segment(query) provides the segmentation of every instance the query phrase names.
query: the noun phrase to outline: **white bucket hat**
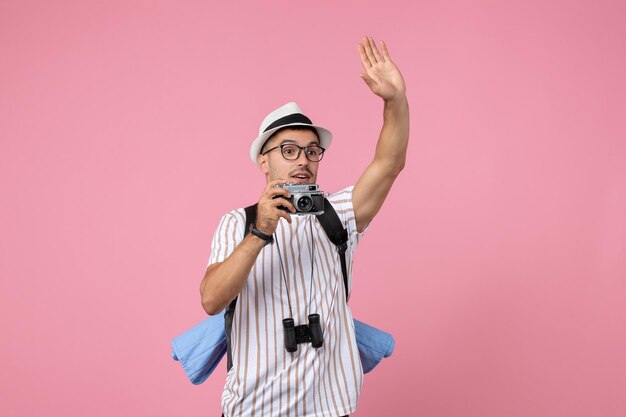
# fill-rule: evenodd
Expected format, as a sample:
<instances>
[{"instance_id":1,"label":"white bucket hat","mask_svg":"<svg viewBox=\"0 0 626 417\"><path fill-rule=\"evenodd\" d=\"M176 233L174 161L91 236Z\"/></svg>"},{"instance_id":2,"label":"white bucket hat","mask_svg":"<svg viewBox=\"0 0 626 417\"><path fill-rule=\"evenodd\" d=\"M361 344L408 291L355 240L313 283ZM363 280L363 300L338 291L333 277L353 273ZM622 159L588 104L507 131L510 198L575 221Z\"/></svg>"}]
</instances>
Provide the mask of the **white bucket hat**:
<instances>
[{"instance_id":1,"label":"white bucket hat","mask_svg":"<svg viewBox=\"0 0 626 417\"><path fill-rule=\"evenodd\" d=\"M250 156L253 163L257 164L257 157L268 138L278 130L285 127L292 126L308 126L313 128L317 131L319 138L321 147L328 149L332 141L332 135L330 131L318 125L314 125L310 119L304 115L298 105L294 102L290 102L268 114L263 121L259 129L259 136L253 141L250 151Z\"/></svg>"}]
</instances>

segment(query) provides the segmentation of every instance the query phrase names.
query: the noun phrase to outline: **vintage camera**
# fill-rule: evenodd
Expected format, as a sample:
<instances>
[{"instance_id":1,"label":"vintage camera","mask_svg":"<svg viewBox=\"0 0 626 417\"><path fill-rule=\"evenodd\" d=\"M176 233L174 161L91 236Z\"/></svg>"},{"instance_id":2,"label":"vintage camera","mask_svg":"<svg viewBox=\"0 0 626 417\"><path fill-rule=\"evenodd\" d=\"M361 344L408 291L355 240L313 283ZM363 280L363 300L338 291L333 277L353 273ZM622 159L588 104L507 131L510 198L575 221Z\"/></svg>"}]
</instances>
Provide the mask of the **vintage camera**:
<instances>
[{"instance_id":1,"label":"vintage camera","mask_svg":"<svg viewBox=\"0 0 626 417\"><path fill-rule=\"evenodd\" d=\"M291 197L288 199L294 206L296 210L295 214L299 215L306 214L319 215L324 213L324 193L318 189L318 184L303 184L287 183L282 186L291 193Z\"/></svg>"},{"instance_id":2,"label":"vintage camera","mask_svg":"<svg viewBox=\"0 0 626 417\"><path fill-rule=\"evenodd\" d=\"M320 324L320 318L319 314L310 314L308 317L308 325L303 325L295 326L293 318L289 318L283 319L284 341L286 352L293 352L297 351L297 345L301 343L311 343L312 347L316 349L320 348L323 344L323 336Z\"/></svg>"}]
</instances>

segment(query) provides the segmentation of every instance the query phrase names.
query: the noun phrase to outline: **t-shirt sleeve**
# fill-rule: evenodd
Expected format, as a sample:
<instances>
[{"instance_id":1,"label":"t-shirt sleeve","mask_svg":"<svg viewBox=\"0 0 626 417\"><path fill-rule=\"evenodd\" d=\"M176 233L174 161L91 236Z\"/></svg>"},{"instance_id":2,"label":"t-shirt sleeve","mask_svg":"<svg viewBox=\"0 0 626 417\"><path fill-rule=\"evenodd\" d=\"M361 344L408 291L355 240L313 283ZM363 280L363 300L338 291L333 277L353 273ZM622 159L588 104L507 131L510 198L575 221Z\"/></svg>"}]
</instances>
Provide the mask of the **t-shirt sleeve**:
<instances>
[{"instance_id":1,"label":"t-shirt sleeve","mask_svg":"<svg viewBox=\"0 0 626 417\"><path fill-rule=\"evenodd\" d=\"M243 209L238 209L224 215L221 219L212 241L210 258L207 266L223 261L228 258L235 248L242 240L244 235L245 219L245 213Z\"/></svg>"},{"instance_id":2,"label":"t-shirt sleeve","mask_svg":"<svg viewBox=\"0 0 626 417\"><path fill-rule=\"evenodd\" d=\"M366 229L364 229L361 233L357 232L356 221L352 201L352 193L354 186L351 185L329 196L328 199L337 213L348 232L348 237L349 247L351 251L355 250Z\"/></svg>"}]
</instances>

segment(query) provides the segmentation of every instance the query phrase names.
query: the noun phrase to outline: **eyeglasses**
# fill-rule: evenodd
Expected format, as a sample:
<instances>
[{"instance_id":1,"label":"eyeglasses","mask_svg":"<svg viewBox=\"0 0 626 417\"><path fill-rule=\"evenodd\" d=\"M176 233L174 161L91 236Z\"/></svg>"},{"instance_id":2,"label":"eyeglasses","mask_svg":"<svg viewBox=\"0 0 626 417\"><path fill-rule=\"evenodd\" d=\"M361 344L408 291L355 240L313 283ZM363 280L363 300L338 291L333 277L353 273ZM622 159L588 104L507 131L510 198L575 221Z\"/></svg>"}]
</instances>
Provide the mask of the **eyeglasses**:
<instances>
[{"instance_id":1,"label":"eyeglasses","mask_svg":"<svg viewBox=\"0 0 626 417\"><path fill-rule=\"evenodd\" d=\"M281 144L262 153L264 155L273 150L280 148L282 156L287 160L297 160L300 156L302 150L305 150L305 155L308 160L312 162L319 162L322 158L326 149L316 145L302 147L294 144Z\"/></svg>"}]
</instances>

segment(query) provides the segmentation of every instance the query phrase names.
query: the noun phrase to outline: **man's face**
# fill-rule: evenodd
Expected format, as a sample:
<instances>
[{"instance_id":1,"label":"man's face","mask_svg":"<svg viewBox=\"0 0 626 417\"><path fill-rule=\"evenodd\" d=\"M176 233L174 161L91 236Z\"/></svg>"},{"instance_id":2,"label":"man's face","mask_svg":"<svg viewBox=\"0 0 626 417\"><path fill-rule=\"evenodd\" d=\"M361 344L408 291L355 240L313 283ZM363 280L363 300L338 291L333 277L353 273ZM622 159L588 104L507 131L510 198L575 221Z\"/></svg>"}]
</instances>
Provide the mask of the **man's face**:
<instances>
[{"instance_id":1,"label":"man's face","mask_svg":"<svg viewBox=\"0 0 626 417\"><path fill-rule=\"evenodd\" d=\"M307 159L303 150L296 160L288 160L283 157L279 147L263 155L258 156L259 167L266 176L266 181L268 182L279 179L283 179L287 182L300 183L316 183L317 173L319 162L312 162ZM294 144L300 146L304 146L319 145L319 140L314 132L309 130L299 130L287 128L278 132L269 140L263 145L262 153L283 144Z\"/></svg>"}]
</instances>

